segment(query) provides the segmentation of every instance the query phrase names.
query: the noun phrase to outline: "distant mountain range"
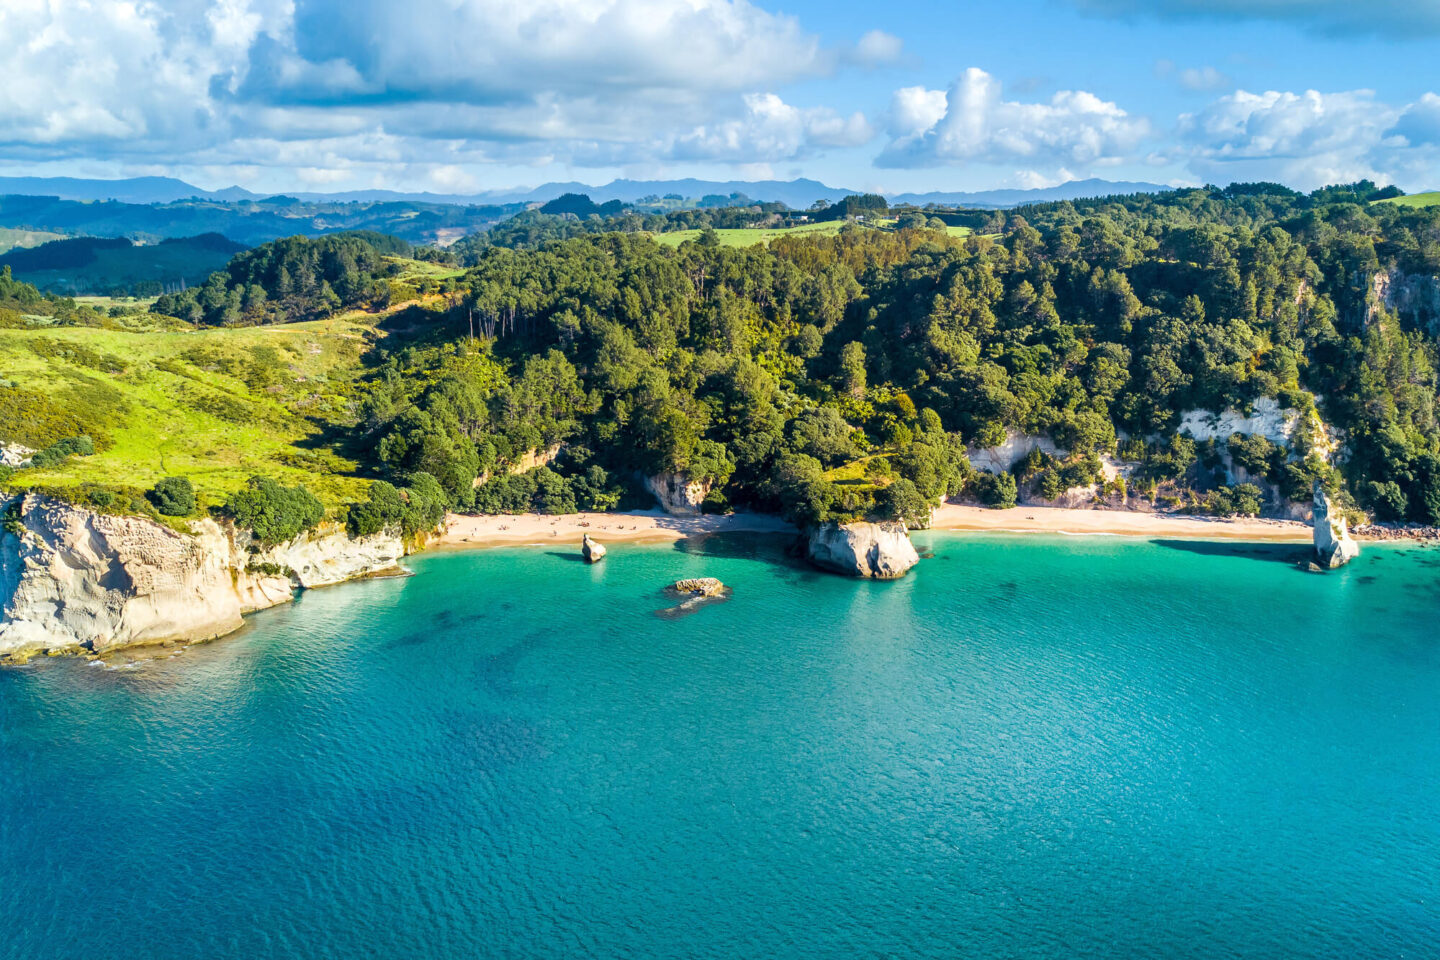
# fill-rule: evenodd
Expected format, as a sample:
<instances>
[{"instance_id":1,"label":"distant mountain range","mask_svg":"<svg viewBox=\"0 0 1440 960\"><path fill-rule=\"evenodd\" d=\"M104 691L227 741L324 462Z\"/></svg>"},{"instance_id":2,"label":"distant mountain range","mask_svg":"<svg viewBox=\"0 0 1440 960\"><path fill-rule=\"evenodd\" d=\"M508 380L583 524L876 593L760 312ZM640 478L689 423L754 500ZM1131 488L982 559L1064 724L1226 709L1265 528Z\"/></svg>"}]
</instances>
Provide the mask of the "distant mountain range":
<instances>
[{"instance_id":1,"label":"distant mountain range","mask_svg":"<svg viewBox=\"0 0 1440 960\"><path fill-rule=\"evenodd\" d=\"M617 180L597 186L574 182L550 182L531 189L496 190L466 195L369 190L332 193L286 193L290 197L307 202L330 203L361 202L411 202L465 206L547 202L567 193L584 193L598 203L612 200L633 203L650 196L678 195L691 200L711 195L742 194L756 201L782 202L795 209L806 209L819 199L829 203L861 191L832 187L812 179L747 181L708 181L689 178L673 180ZM161 204L194 199L223 202L264 200L267 196L234 186L210 192L175 178L151 177L112 180L30 177L0 177L0 195L50 196L70 201L116 201L135 204ZM1163 192L1172 188L1160 184L1086 179L1033 190L1004 189L969 192L900 193L889 196L890 202L1002 208L1026 204L1122 194Z\"/></svg>"}]
</instances>

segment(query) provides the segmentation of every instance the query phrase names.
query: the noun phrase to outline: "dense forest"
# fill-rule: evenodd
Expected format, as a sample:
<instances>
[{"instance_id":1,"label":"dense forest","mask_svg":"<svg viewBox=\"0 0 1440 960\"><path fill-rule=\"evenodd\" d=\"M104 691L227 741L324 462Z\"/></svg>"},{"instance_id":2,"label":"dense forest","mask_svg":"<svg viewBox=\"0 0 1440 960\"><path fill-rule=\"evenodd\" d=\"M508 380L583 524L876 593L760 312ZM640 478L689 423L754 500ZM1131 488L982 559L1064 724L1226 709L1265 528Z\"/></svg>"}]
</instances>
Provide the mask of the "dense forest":
<instances>
[{"instance_id":1,"label":"dense forest","mask_svg":"<svg viewBox=\"0 0 1440 960\"><path fill-rule=\"evenodd\" d=\"M1440 523L1440 451L1436 419L1436 297L1413 297L1394 311L1375 295L1375 277L1390 271L1428 280L1440 271L1440 212L1378 203L1369 183L1304 195L1259 184L1024 209L1007 216L998 235L959 240L927 228L845 229L835 237L781 237L767 246L733 250L697 242L666 250L641 234L594 233L520 249L489 247L463 279L464 303L437 318L430 338L381 350L357 428L387 476L434 478L455 507L484 510L603 508L625 494L636 474L676 473L713 483L709 506L779 510L801 521L897 515L919 523L936 497L966 491L987 502L1012 503L1018 487L1049 495L1102 480L1101 453L1133 465L1130 492L1191 509L1254 513L1266 494L1300 501L1320 479L1378 519ZM1287 450L1260 436L1197 443L1175 432L1183 410L1248 409L1264 397L1307 413L1315 408L1346 441L1341 475L1305 430ZM1050 436L1065 454L1033 454L1008 477L973 473L964 450L1001 443L1009 431ZM505 472L522 454L565 444L556 463L518 476ZM1220 454L1245 467L1254 481L1227 487Z\"/></svg>"},{"instance_id":2,"label":"dense forest","mask_svg":"<svg viewBox=\"0 0 1440 960\"><path fill-rule=\"evenodd\" d=\"M202 288L160 300L156 310L199 323L236 325L312 318L347 306L391 303L390 335L375 342L352 400L353 420L341 444L385 482L350 514L355 529L446 510L565 512L643 502L639 477L674 473L709 487L705 508L776 510L801 523L872 516L923 524L938 497L960 494L998 505L1090 487L1102 498L1144 497L1160 507L1228 514L1281 510L1320 481L1376 520L1440 524L1440 428L1436 419L1440 275L1440 209L1393 205L1368 182L1302 194L1268 183L1051 204L976 214L985 233L959 239L938 228L937 211L889 210L894 226L779 236L768 245L731 249L702 239L667 248L645 233L646 217L527 214L463 251L468 270L447 283L447 294L394 313L390 255L451 256L372 235L278 241L240 255ZM1250 410L1263 401L1302 414L1288 445L1245 433L1199 442L1178 431L1185 411ZM976 472L966 452L1001 444L1011 433L1049 437L1056 453L1033 452L1007 473ZM757 211L732 208L659 215L669 227L678 218L753 217ZM866 197L836 207L878 210Z\"/></svg>"},{"instance_id":3,"label":"dense forest","mask_svg":"<svg viewBox=\"0 0 1440 960\"><path fill-rule=\"evenodd\" d=\"M412 247L404 241L376 233L354 232L313 238L293 237L268 243L234 256L223 271L212 274L203 286L161 296L154 306L155 312L197 323L216 325L263 324L311 319L363 304L384 306L392 292L384 280L399 273L399 267L384 258L409 256Z\"/></svg>"}]
</instances>

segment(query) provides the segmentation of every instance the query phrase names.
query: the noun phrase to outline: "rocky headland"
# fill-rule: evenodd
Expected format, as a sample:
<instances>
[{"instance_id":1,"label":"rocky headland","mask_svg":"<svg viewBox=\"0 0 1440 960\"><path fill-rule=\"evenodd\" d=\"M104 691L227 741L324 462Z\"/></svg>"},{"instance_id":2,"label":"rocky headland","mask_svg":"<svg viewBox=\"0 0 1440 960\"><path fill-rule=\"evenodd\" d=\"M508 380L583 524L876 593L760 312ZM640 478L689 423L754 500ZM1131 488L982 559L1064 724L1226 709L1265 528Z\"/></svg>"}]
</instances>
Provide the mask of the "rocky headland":
<instances>
[{"instance_id":1,"label":"rocky headland","mask_svg":"<svg viewBox=\"0 0 1440 960\"><path fill-rule=\"evenodd\" d=\"M0 499L8 528L0 543L0 660L22 661L38 653L102 653L126 646L213 639L239 629L246 613L290 601L301 590L389 572L402 572L398 565L407 550L398 533L352 539L339 527L328 524L275 547L259 545L248 532L207 518L191 523L187 534L145 517L109 515L36 494Z\"/></svg>"}]
</instances>

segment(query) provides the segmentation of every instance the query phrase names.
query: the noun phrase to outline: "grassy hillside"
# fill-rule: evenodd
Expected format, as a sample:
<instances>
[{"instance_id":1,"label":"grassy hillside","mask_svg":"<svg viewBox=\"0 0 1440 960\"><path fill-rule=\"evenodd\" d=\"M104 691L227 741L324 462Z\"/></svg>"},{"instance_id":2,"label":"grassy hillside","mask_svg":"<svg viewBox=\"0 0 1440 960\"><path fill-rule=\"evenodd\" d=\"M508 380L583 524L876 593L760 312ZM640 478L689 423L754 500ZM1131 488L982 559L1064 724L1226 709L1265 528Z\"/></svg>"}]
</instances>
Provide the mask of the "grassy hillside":
<instances>
[{"instance_id":1,"label":"grassy hillside","mask_svg":"<svg viewBox=\"0 0 1440 960\"><path fill-rule=\"evenodd\" d=\"M330 505L361 495L368 484L354 476L356 464L337 455L323 439L327 430L351 417L350 399L362 352L377 333L369 326L339 319L261 328L145 332L67 327L0 331L0 439L38 448L70 435L89 434L96 440L96 455L73 459L57 470L16 471L11 485L76 487L89 483L110 487L146 489L164 475L185 475L194 482L203 502L217 503L258 472L292 483L302 481Z\"/></svg>"},{"instance_id":2,"label":"grassy hillside","mask_svg":"<svg viewBox=\"0 0 1440 960\"><path fill-rule=\"evenodd\" d=\"M722 246L742 248L769 242L779 236L823 236L837 234L844 225L846 221L826 221L806 224L788 228L764 229L736 228L715 230ZM655 241L666 246L678 246L685 241L698 239L701 230L684 230L653 234ZM953 226L945 228L950 236L962 237L967 236L973 231L968 227ZM875 224L883 228L893 225L894 221L879 220Z\"/></svg>"},{"instance_id":3,"label":"grassy hillside","mask_svg":"<svg viewBox=\"0 0 1440 960\"><path fill-rule=\"evenodd\" d=\"M1377 202L1397 205L1405 207L1422 208L1440 205L1440 191L1429 192L1382 200Z\"/></svg>"},{"instance_id":4,"label":"grassy hillside","mask_svg":"<svg viewBox=\"0 0 1440 960\"><path fill-rule=\"evenodd\" d=\"M49 232L0 227L0 255L17 247L21 248L34 247L55 240L64 239L61 234Z\"/></svg>"}]
</instances>

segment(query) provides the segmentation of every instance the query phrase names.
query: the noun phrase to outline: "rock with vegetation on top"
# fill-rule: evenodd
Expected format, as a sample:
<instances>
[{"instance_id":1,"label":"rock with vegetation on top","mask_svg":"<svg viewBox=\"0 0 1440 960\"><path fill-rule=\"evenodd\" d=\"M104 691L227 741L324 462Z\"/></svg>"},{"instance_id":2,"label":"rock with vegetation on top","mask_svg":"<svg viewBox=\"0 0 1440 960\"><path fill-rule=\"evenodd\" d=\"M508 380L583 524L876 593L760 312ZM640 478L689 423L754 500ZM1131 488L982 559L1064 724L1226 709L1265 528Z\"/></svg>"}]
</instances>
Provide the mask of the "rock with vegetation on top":
<instances>
[{"instance_id":1,"label":"rock with vegetation on top","mask_svg":"<svg viewBox=\"0 0 1440 960\"><path fill-rule=\"evenodd\" d=\"M1336 511L1332 502L1320 482L1316 481L1313 490L1313 541L1318 562L1323 567L1332 569L1340 567L1359 556L1359 547L1349 535L1345 518Z\"/></svg>"},{"instance_id":2,"label":"rock with vegetation on top","mask_svg":"<svg viewBox=\"0 0 1440 960\"><path fill-rule=\"evenodd\" d=\"M909 538L905 524L893 521L879 523L865 522L843 524L827 523L810 530L806 546L810 562L823 569L855 577L879 579L895 579L901 577L919 561L919 556Z\"/></svg>"},{"instance_id":3,"label":"rock with vegetation on top","mask_svg":"<svg viewBox=\"0 0 1440 960\"><path fill-rule=\"evenodd\" d=\"M191 523L187 534L145 517L109 515L47 497L33 494L0 499L5 525L0 537L0 659L22 660L37 652L103 652L128 645L212 639L241 627L243 614L291 600L297 590L396 569L406 550L395 530L352 540L342 529L321 527L269 548L256 544L249 532L207 518Z\"/></svg>"},{"instance_id":4,"label":"rock with vegetation on top","mask_svg":"<svg viewBox=\"0 0 1440 960\"><path fill-rule=\"evenodd\" d=\"M582 554L583 558L586 563L595 563L603 559L607 552L605 547L599 543L591 539L587 533L582 538Z\"/></svg>"},{"instance_id":5,"label":"rock with vegetation on top","mask_svg":"<svg viewBox=\"0 0 1440 960\"><path fill-rule=\"evenodd\" d=\"M644 481L647 488L656 498L660 506L667 514L681 516L692 516L701 514L701 506L713 485L707 481L693 480L681 473L668 473L645 477Z\"/></svg>"},{"instance_id":6,"label":"rock with vegetation on top","mask_svg":"<svg viewBox=\"0 0 1440 960\"><path fill-rule=\"evenodd\" d=\"M726 587L721 581L715 578L706 577L678 580L673 585L673 589L682 594L701 597L709 597L722 595Z\"/></svg>"}]
</instances>

